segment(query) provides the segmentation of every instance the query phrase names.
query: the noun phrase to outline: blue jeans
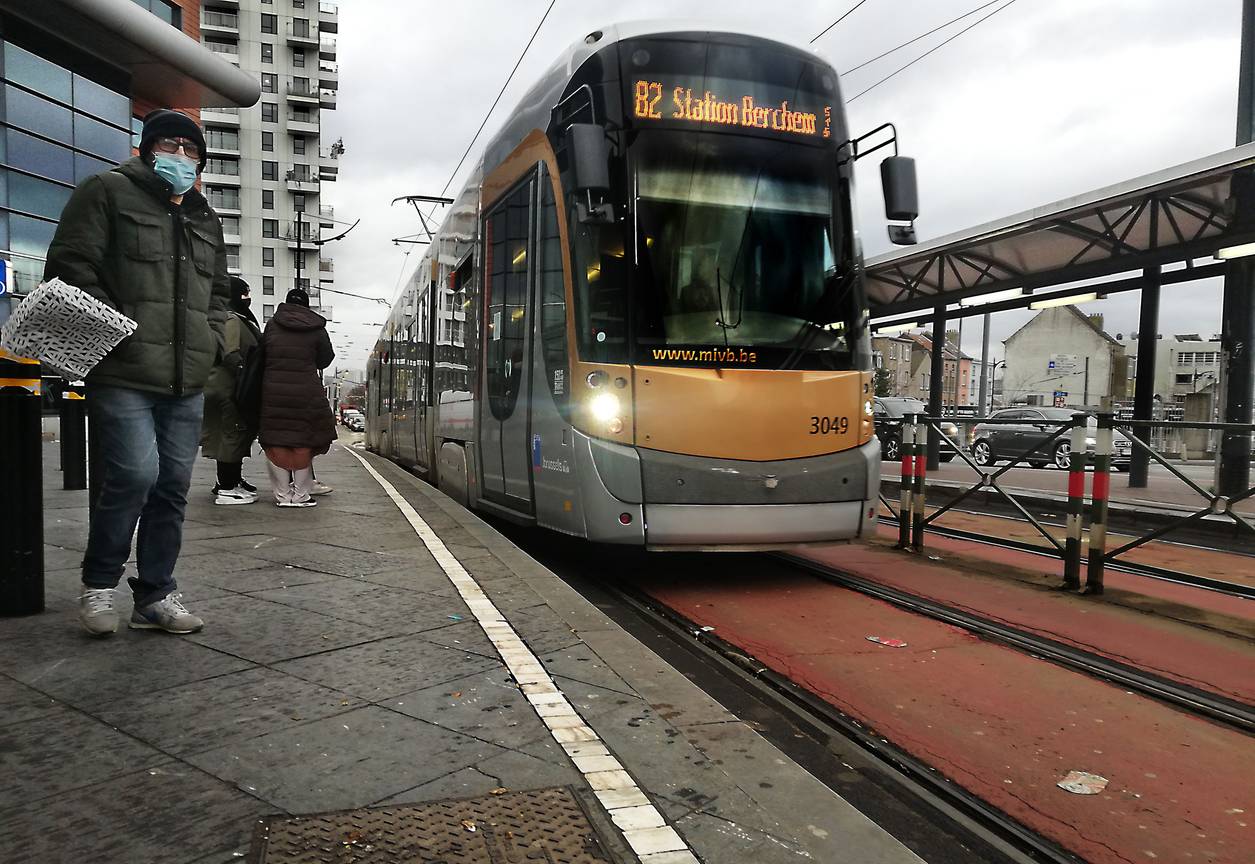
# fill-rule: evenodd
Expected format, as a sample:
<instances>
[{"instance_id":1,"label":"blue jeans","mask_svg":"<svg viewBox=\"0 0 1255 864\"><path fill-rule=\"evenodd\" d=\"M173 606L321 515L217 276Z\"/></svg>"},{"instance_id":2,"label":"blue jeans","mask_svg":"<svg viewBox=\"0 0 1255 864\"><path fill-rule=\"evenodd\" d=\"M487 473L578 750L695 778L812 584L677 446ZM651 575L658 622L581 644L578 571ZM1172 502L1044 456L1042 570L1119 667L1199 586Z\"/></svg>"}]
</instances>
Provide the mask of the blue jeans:
<instances>
[{"instance_id":1,"label":"blue jeans","mask_svg":"<svg viewBox=\"0 0 1255 864\"><path fill-rule=\"evenodd\" d=\"M88 543L82 567L83 585L92 588L115 588L121 579L138 522L137 560L138 578L129 579L137 607L157 602L178 589L172 574L180 551L186 502L201 432L203 409L203 394L175 397L124 388L89 384L87 393L93 448L101 476L91 514Z\"/></svg>"}]
</instances>

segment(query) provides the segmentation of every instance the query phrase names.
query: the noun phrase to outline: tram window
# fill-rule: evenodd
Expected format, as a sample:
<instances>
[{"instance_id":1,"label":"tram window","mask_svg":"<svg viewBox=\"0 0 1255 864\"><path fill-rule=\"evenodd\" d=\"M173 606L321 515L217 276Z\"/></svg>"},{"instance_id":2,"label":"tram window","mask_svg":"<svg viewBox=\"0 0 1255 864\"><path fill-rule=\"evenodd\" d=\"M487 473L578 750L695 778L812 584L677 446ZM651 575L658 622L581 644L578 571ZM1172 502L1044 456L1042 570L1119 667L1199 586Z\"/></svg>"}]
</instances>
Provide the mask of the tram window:
<instances>
[{"instance_id":1,"label":"tram window","mask_svg":"<svg viewBox=\"0 0 1255 864\"><path fill-rule=\"evenodd\" d=\"M624 233L619 225L584 224L580 222L573 206L567 220L573 234L574 258L574 274L577 343L581 359L587 362L628 363L626 297L628 260L625 254Z\"/></svg>"},{"instance_id":2,"label":"tram window","mask_svg":"<svg viewBox=\"0 0 1255 864\"><path fill-rule=\"evenodd\" d=\"M486 387L492 415L501 421L513 414L522 375L526 329L526 305L528 282L528 250L530 217L529 196L532 184L526 183L512 193L487 216L485 231L487 336L486 341Z\"/></svg>"},{"instance_id":3,"label":"tram window","mask_svg":"<svg viewBox=\"0 0 1255 864\"><path fill-rule=\"evenodd\" d=\"M561 414L568 418L569 398L566 306L561 243L558 229L557 212L552 182L543 166L540 177L541 197L538 244L541 312L542 346L549 389Z\"/></svg>"}]
</instances>

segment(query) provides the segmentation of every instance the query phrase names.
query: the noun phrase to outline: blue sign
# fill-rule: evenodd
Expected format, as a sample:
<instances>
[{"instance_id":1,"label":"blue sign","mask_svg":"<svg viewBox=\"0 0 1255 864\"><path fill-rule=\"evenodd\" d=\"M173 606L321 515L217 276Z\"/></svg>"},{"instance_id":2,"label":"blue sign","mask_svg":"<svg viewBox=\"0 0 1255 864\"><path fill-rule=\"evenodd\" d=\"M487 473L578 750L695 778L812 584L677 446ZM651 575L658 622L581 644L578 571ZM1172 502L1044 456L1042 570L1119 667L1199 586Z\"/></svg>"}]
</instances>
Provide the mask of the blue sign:
<instances>
[{"instance_id":1,"label":"blue sign","mask_svg":"<svg viewBox=\"0 0 1255 864\"><path fill-rule=\"evenodd\" d=\"M538 434L533 434L532 439L532 467L535 472L540 472L542 467L541 446L541 436Z\"/></svg>"},{"instance_id":2,"label":"blue sign","mask_svg":"<svg viewBox=\"0 0 1255 864\"><path fill-rule=\"evenodd\" d=\"M8 274L7 269L8 262L4 259L0 259L0 296L6 295L7 291Z\"/></svg>"}]
</instances>

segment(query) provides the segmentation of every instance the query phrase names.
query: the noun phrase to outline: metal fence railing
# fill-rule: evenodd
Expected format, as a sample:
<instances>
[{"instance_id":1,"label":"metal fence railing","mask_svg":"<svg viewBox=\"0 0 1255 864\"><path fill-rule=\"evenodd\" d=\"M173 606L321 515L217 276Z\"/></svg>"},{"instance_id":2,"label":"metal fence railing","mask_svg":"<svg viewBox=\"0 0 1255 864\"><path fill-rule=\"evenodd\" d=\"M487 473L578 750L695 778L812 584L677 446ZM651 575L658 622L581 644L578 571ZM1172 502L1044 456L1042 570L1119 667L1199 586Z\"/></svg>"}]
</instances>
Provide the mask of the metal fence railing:
<instances>
[{"instance_id":1,"label":"metal fence railing","mask_svg":"<svg viewBox=\"0 0 1255 864\"><path fill-rule=\"evenodd\" d=\"M1105 569L1111 562L1151 575L1255 595L1255 586L1238 586L1127 558L1129 553L1206 519L1225 521L1249 543L1255 543L1255 513L1240 513L1236 506L1255 499L1255 486L1233 496L1224 496L1200 484L1153 447L1147 429L1161 429L1166 437L1204 429L1219 434L1252 433L1255 425L1180 421L1117 420L1111 413L1077 414L1066 420L1038 421L1030 441L1022 447L1002 448L993 461L985 451L979 465L970 450L944 433L941 423L953 418L906 415L900 433L901 472L898 502L891 502L882 491L880 501L898 523L898 548L923 552L928 529L954 534L966 533L937 523L939 519L979 493L991 493L1008 504L1016 515L1046 542L1029 544L1007 541L1007 545L1031 547L1034 552L1056 555L1063 563L1063 588L1094 594L1103 594ZM1120 529L1121 544L1108 550L1109 506L1117 436L1123 442L1117 458L1122 462L1140 451L1202 500L1178 513L1166 509L1152 528ZM1045 490L1009 488L1004 479L1008 471L1024 462L1034 465L1052 464L1067 471L1065 524L1062 542L1022 501ZM927 440L931 431L977 474L973 483L961 482L955 495L953 477L947 479L949 500L929 510L927 504ZM1024 421L970 417L992 438L999 426L1022 426Z\"/></svg>"}]
</instances>

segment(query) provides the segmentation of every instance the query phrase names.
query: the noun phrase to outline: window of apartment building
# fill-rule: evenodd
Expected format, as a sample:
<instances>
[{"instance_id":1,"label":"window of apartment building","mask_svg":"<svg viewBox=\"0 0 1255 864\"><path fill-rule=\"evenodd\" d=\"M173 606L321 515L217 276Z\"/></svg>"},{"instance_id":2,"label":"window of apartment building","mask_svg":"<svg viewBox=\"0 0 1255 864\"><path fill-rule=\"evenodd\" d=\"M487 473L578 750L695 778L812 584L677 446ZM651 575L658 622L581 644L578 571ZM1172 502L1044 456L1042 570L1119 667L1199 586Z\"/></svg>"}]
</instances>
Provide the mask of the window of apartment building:
<instances>
[{"instance_id":1,"label":"window of apartment building","mask_svg":"<svg viewBox=\"0 0 1255 864\"><path fill-rule=\"evenodd\" d=\"M274 248L270 247L263 247L262 252L262 265L265 267L274 267Z\"/></svg>"},{"instance_id":2,"label":"window of apartment building","mask_svg":"<svg viewBox=\"0 0 1255 864\"><path fill-rule=\"evenodd\" d=\"M145 9L163 21L178 29L182 29L182 10L174 4L165 0L132 0L138 5Z\"/></svg>"},{"instance_id":3,"label":"window of apartment building","mask_svg":"<svg viewBox=\"0 0 1255 864\"><path fill-rule=\"evenodd\" d=\"M293 8L300 9L305 9L305 0L292 0L292 4Z\"/></svg>"},{"instance_id":4,"label":"window of apartment building","mask_svg":"<svg viewBox=\"0 0 1255 864\"><path fill-rule=\"evenodd\" d=\"M293 266L298 270L304 270L306 267L306 252L302 250L293 250Z\"/></svg>"},{"instance_id":5,"label":"window of apartment building","mask_svg":"<svg viewBox=\"0 0 1255 864\"><path fill-rule=\"evenodd\" d=\"M261 13L261 32L264 34L277 34L277 15L265 13Z\"/></svg>"},{"instance_id":6,"label":"window of apartment building","mask_svg":"<svg viewBox=\"0 0 1255 864\"><path fill-rule=\"evenodd\" d=\"M262 209L269 210L274 210L274 190L266 189L262 191Z\"/></svg>"},{"instance_id":7,"label":"window of apartment building","mask_svg":"<svg viewBox=\"0 0 1255 864\"><path fill-rule=\"evenodd\" d=\"M263 181L277 181L278 164L276 161L262 161L261 164Z\"/></svg>"},{"instance_id":8,"label":"window of apartment building","mask_svg":"<svg viewBox=\"0 0 1255 864\"><path fill-rule=\"evenodd\" d=\"M302 137L295 137L292 142L293 146L293 153L296 155L304 155L306 152L306 140Z\"/></svg>"},{"instance_id":9,"label":"window of apartment building","mask_svg":"<svg viewBox=\"0 0 1255 864\"><path fill-rule=\"evenodd\" d=\"M263 295L273 295L274 291L274 276L263 276L262 281Z\"/></svg>"},{"instance_id":10,"label":"window of apartment building","mask_svg":"<svg viewBox=\"0 0 1255 864\"><path fill-rule=\"evenodd\" d=\"M1176 385L1190 385L1193 380L1193 373L1180 373L1175 376Z\"/></svg>"},{"instance_id":11,"label":"window of apartment building","mask_svg":"<svg viewBox=\"0 0 1255 864\"><path fill-rule=\"evenodd\" d=\"M261 148L263 152L274 152L274 132L264 131L261 134Z\"/></svg>"},{"instance_id":12,"label":"window of apartment building","mask_svg":"<svg viewBox=\"0 0 1255 864\"><path fill-rule=\"evenodd\" d=\"M302 213L306 212L306 196L302 193L293 193L293 212L297 212Z\"/></svg>"},{"instance_id":13,"label":"window of apartment building","mask_svg":"<svg viewBox=\"0 0 1255 864\"><path fill-rule=\"evenodd\" d=\"M313 177L310 164L304 164L298 163L293 165L293 178L303 182L312 181Z\"/></svg>"},{"instance_id":14,"label":"window of apartment building","mask_svg":"<svg viewBox=\"0 0 1255 864\"><path fill-rule=\"evenodd\" d=\"M311 28L309 19L305 18L294 18L291 21L292 33L296 36L304 38L308 38L316 34Z\"/></svg>"},{"instance_id":15,"label":"window of apartment building","mask_svg":"<svg viewBox=\"0 0 1255 864\"><path fill-rule=\"evenodd\" d=\"M262 219L262 237L272 239L277 238L278 234L278 220L272 219Z\"/></svg>"},{"instance_id":16,"label":"window of apartment building","mask_svg":"<svg viewBox=\"0 0 1255 864\"><path fill-rule=\"evenodd\" d=\"M229 270L240 270L240 245L226 245L227 266ZM238 232L238 226L236 230Z\"/></svg>"},{"instance_id":17,"label":"window of apartment building","mask_svg":"<svg viewBox=\"0 0 1255 864\"><path fill-rule=\"evenodd\" d=\"M209 150L239 150L239 137L237 131L210 128L203 130Z\"/></svg>"},{"instance_id":18,"label":"window of apartment building","mask_svg":"<svg viewBox=\"0 0 1255 864\"><path fill-rule=\"evenodd\" d=\"M237 216L223 216L221 219L223 234L230 236L240 236L240 218ZM236 250L238 255L238 246Z\"/></svg>"},{"instance_id":19,"label":"window of apartment building","mask_svg":"<svg viewBox=\"0 0 1255 864\"><path fill-rule=\"evenodd\" d=\"M273 73L261 73L260 77L262 93L277 93L277 75Z\"/></svg>"},{"instance_id":20,"label":"window of apartment building","mask_svg":"<svg viewBox=\"0 0 1255 864\"><path fill-rule=\"evenodd\" d=\"M267 322L273 316L275 307L271 304L263 305L263 323Z\"/></svg>"},{"instance_id":21,"label":"window of apartment building","mask_svg":"<svg viewBox=\"0 0 1255 864\"><path fill-rule=\"evenodd\" d=\"M261 115L263 122L277 122L278 118L278 107L277 103L267 103L263 102Z\"/></svg>"},{"instance_id":22,"label":"window of apartment building","mask_svg":"<svg viewBox=\"0 0 1255 864\"><path fill-rule=\"evenodd\" d=\"M204 170L204 174L212 174L228 176L239 176L239 161L235 159L213 158L208 158Z\"/></svg>"},{"instance_id":23,"label":"window of apartment building","mask_svg":"<svg viewBox=\"0 0 1255 864\"><path fill-rule=\"evenodd\" d=\"M304 50L293 49L292 54L292 65L296 68L304 68L306 64L305 62L306 56Z\"/></svg>"},{"instance_id":24,"label":"window of apartment building","mask_svg":"<svg viewBox=\"0 0 1255 864\"><path fill-rule=\"evenodd\" d=\"M289 119L298 122L307 123L318 122L315 114L308 109L294 109L290 112Z\"/></svg>"},{"instance_id":25,"label":"window of apartment building","mask_svg":"<svg viewBox=\"0 0 1255 864\"><path fill-rule=\"evenodd\" d=\"M264 64L273 64L273 45L268 43L260 43L261 62Z\"/></svg>"},{"instance_id":26,"label":"window of apartment building","mask_svg":"<svg viewBox=\"0 0 1255 864\"><path fill-rule=\"evenodd\" d=\"M294 287L308 293L310 289L310 279L304 277L294 279Z\"/></svg>"}]
</instances>

